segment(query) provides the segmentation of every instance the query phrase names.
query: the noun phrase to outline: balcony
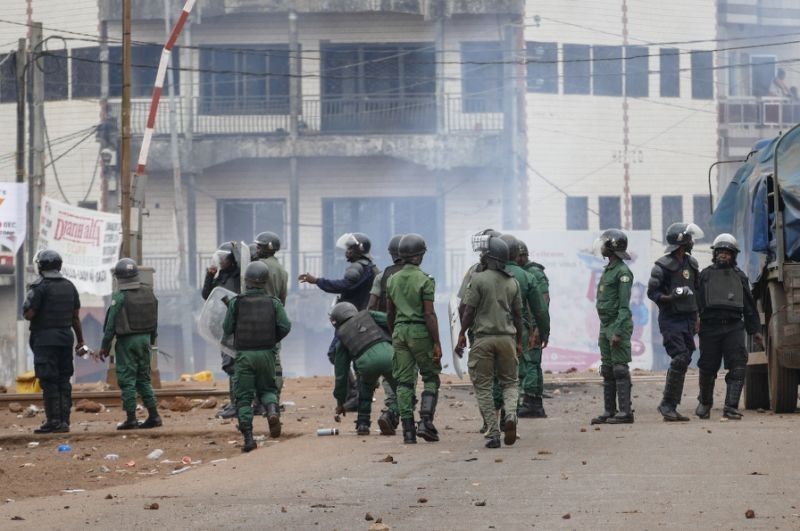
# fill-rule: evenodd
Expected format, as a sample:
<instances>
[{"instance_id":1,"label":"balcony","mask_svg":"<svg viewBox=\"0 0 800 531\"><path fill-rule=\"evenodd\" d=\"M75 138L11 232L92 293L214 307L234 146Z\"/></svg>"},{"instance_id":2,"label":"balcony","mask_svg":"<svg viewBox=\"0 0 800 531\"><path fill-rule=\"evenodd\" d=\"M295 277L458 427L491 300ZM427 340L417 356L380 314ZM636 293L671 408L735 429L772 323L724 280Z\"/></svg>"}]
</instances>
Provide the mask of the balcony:
<instances>
[{"instance_id":1,"label":"balcony","mask_svg":"<svg viewBox=\"0 0 800 531\"><path fill-rule=\"evenodd\" d=\"M786 98L770 97L744 97L742 98L729 98L720 102L718 107L720 126L725 129L781 130L800 122L800 102ZM763 134L759 130L757 134Z\"/></svg>"}]
</instances>

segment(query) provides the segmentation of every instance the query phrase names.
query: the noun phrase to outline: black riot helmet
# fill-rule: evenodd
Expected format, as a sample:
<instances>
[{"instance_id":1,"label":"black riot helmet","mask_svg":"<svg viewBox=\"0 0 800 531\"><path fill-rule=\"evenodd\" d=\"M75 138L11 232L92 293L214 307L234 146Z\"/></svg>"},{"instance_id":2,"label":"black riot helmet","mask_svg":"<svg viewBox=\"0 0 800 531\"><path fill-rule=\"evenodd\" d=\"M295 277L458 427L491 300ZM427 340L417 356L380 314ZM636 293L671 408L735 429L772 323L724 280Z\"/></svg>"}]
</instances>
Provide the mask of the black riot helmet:
<instances>
[{"instance_id":1,"label":"black riot helmet","mask_svg":"<svg viewBox=\"0 0 800 531\"><path fill-rule=\"evenodd\" d=\"M704 235L703 231L695 223L678 222L670 225L667 229L665 237L667 244L665 252L671 253L679 248L683 247L687 253L691 251L696 240L702 239Z\"/></svg>"},{"instance_id":2,"label":"black riot helmet","mask_svg":"<svg viewBox=\"0 0 800 531\"><path fill-rule=\"evenodd\" d=\"M351 233L346 233L339 237L336 243L336 247L345 250L352 250L355 257L368 256L371 249L371 242L369 238L366 234L358 232Z\"/></svg>"},{"instance_id":3,"label":"black riot helmet","mask_svg":"<svg viewBox=\"0 0 800 531\"><path fill-rule=\"evenodd\" d=\"M121 258L116 264L113 271L114 276L118 279L122 279L123 280L136 278L138 275L138 266L134 260L130 258Z\"/></svg>"},{"instance_id":4,"label":"black riot helmet","mask_svg":"<svg viewBox=\"0 0 800 531\"><path fill-rule=\"evenodd\" d=\"M260 251L274 253L281 249L281 242L279 237L276 233L268 231L259 233L256 237L254 244L255 243Z\"/></svg>"},{"instance_id":5,"label":"black riot helmet","mask_svg":"<svg viewBox=\"0 0 800 531\"><path fill-rule=\"evenodd\" d=\"M518 253L518 257L522 258L523 257L527 259L529 255L529 251L527 245L524 241L520 240L518 240L518 246L519 250Z\"/></svg>"},{"instance_id":6,"label":"black riot helmet","mask_svg":"<svg viewBox=\"0 0 800 531\"><path fill-rule=\"evenodd\" d=\"M424 255L427 250L426 242L421 235L414 233L410 233L402 236L398 246L398 252L401 259L405 260Z\"/></svg>"},{"instance_id":7,"label":"black riot helmet","mask_svg":"<svg viewBox=\"0 0 800 531\"><path fill-rule=\"evenodd\" d=\"M388 251L393 261L396 262L400 260L399 249L399 245L403 235L399 233L391 238L388 244Z\"/></svg>"},{"instance_id":8,"label":"black riot helmet","mask_svg":"<svg viewBox=\"0 0 800 531\"><path fill-rule=\"evenodd\" d=\"M733 256L733 261L735 262L737 256L740 251L736 238L732 235L728 233L722 233L715 238L711 246L714 261L716 261L718 252L722 250L728 250Z\"/></svg>"},{"instance_id":9,"label":"black riot helmet","mask_svg":"<svg viewBox=\"0 0 800 531\"><path fill-rule=\"evenodd\" d=\"M60 271L62 267L62 259L59 253L53 250L45 249L38 252L35 259L40 273L44 271Z\"/></svg>"},{"instance_id":10,"label":"black riot helmet","mask_svg":"<svg viewBox=\"0 0 800 531\"><path fill-rule=\"evenodd\" d=\"M214 260L220 268L224 259L230 260L231 264L235 266L238 262L238 250L234 244L234 242L223 242L214 254Z\"/></svg>"},{"instance_id":11,"label":"black riot helmet","mask_svg":"<svg viewBox=\"0 0 800 531\"><path fill-rule=\"evenodd\" d=\"M519 240L511 234L504 234L499 237L508 244L509 254L509 260L516 261L519 255L519 251L520 249L519 244Z\"/></svg>"},{"instance_id":12,"label":"black riot helmet","mask_svg":"<svg viewBox=\"0 0 800 531\"><path fill-rule=\"evenodd\" d=\"M358 314L357 308L351 302L338 302L332 309L329 315L329 320L336 329L345 322Z\"/></svg>"},{"instance_id":13,"label":"black riot helmet","mask_svg":"<svg viewBox=\"0 0 800 531\"><path fill-rule=\"evenodd\" d=\"M619 229L606 229L601 235L596 242L596 246L600 248L602 255L607 257L613 255L623 260L630 260L631 258L627 251L628 243L628 239L625 233Z\"/></svg>"},{"instance_id":14,"label":"black riot helmet","mask_svg":"<svg viewBox=\"0 0 800 531\"><path fill-rule=\"evenodd\" d=\"M491 237L496 237L501 236L500 232L490 228L488 228L474 234L471 238L472 251L477 252L484 252L488 243L488 239Z\"/></svg>"},{"instance_id":15,"label":"black riot helmet","mask_svg":"<svg viewBox=\"0 0 800 531\"><path fill-rule=\"evenodd\" d=\"M263 288L267 281L269 274L269 269L266 264L260 261L254 261L248 265L245 271L245 281L246 287L251 288L249 287Z\"/></svg>"},{"instance_id":16,"label":"black riot helmet","mask_svg":"<svg viewBox=\"0 0 800 531\"><path fill-rule=\"evenodd\" d=\"M509 245L500 237L494 236L489 238L485 255L488 260L489 269L504 269L505 263L509 261Z\"/></svg>"}]
</instances>

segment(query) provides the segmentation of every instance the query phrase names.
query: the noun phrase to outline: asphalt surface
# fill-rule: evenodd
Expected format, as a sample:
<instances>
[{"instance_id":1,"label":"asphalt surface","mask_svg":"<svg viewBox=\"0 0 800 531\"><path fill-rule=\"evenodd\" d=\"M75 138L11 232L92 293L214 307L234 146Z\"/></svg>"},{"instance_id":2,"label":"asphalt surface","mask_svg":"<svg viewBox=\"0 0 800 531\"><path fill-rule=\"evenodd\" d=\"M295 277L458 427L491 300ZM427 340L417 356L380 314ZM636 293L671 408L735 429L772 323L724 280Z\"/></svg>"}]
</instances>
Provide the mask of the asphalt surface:
<instances>
[{"instance_id":1,"label":"asphalt surface","mask_svg":"<svg viewBox=\"0 0 800 531\"><path fill-rule=\"evenodd\" d=\"M593 427L588 422L601 408L599 383L581 383L547 389L554 396L544 402L550 418L521 421L517 444L497 450L484 450L477 408L468 388L444 386L436 421L443 441L404 446L401 437L355 436L349 415L339 426L345 434L318 438L311 429L298 430L292 423L299 412L288 411L284 416L286 439L268 443L252 453L165 478L101 490L11 502L0 506L0 529L189 529L367 529L376 522L365 519L368 513L392 529L661 529L800 529L800 445L796 416L749 411L740 422L720 421L723 383L719 381L712 420L664 424L656 411L662 383L650 380L634 382L635 425ZM332 426L329 391L320 386L318 391L306 391L296 405L319 426ZM688 379L681 411L689 414L695 407L696 379ZM145 509L156 502L159 509Z\"/></svg>"}]
</instances>

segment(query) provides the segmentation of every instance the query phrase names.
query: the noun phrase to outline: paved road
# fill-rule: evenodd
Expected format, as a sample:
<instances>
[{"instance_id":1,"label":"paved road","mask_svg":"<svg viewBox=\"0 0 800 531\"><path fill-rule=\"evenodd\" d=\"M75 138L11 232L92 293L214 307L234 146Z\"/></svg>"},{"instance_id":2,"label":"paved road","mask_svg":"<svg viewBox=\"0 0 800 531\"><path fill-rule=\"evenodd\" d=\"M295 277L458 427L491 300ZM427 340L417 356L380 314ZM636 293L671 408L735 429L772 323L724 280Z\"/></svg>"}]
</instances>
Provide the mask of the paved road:
<instances>
[{"instance_id":1,"label":"paved road","mask_svg":"<svg viewBox=\"0 0 800 531\"><path fill-rule=\"evenodd\" d=\"M524 528L613 529L800 529L800 443L796 416L749 412L741 422L720 422L721 389L710 421L666 424L655 411L662 383L642 380L634 385L636 425L594 428L587 421L600 410L600 385L593 383L562 387L545 403L551 418L522 421L518 444L498 450L484 450L474 398L467 389L445 389L437 422L444 441L404 447L400 437L342 435L335 438L306 434L268 445L250 454L165 479L118 488L17 502L0 506L0 528L107 529L188 529L368 529L367 511L394 529L520 529ZM682 411L693 411L696 380L688 380ZM143 505L158 502L160 510L145 510ZM291 415L287 415L287 432L292 433ZM755 511L754 519L744 517L747 510ZM382 461L390 454L395 464ZM349 428L350 416L342 427Z\"/></svg>"}]
</instances>

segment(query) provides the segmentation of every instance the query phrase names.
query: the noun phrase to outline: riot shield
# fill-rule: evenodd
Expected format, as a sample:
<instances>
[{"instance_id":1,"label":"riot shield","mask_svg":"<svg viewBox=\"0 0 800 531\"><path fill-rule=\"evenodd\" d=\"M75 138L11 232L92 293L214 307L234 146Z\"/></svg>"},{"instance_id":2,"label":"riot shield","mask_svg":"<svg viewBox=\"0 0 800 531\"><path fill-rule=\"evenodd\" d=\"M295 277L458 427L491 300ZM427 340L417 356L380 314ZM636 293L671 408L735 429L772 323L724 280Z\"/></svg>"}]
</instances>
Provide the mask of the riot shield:
<instances>
[{"instance_id":1,"label":"riot shield","mask_svg":"<svg viewBox=\"0 0 800 531\"><path fill-rule=\"evenodd\" d=\"M241 285L240 292L244 293L246 288L245 277L246 268L252 260L249 247L245 242L242 241L238 242L234 242L234 246L236 255L236 258L240 268L240 273Z\"/></svg>"},{"instance_id":2,"label":"riot shield","mask_svg":"<svg viewBox=\"0 0 800 531\"><path fill-rule=\"evenodd\" d=\"M461 329L460 318L458 311L460 300L456 295L453 295L450 300L448 311L449 316L451 340L451 350L454 370L459 378L463 380L462 358L455 353L455 348L457 344L459 334ZM466 347L463 354L465 360L468 355L468 346Z\"/></svg>"},{"instance_id":3,"label":"riot shield","mask_svg":"<svg viewBox=\"0 0 800 531\"><path fill-rule=\"evenodd\" d=\"M233 346L233 337L224 335L223 328L223 324L227 311L227 305L222 299L226 297L232 300L236 295L235 293L222 287L216 287L211 291L202 308L197 323L199 335L214 347L218 347L225 353L235 358L236 352Z\"/></svg>"}]
</instances>

